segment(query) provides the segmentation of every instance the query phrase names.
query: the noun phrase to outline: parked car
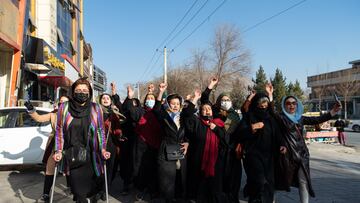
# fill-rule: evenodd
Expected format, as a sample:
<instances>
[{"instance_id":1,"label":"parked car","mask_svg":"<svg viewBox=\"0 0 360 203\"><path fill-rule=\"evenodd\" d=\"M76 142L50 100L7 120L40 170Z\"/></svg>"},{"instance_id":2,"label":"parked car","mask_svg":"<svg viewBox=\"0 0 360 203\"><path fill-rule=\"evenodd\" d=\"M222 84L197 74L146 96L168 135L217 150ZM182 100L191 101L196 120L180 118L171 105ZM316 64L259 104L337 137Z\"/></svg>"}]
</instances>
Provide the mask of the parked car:
<instances>
[{"instance_id":1,"label":"parked car","mask_svg":"<svg viewBox=\"0 0 360 203\"><path fill-rule=\"evenodd\" d=\"M52 130L50 122L40 123L32 119L27 112L25 107L7 107L3 108L0 108L0 165L34 164L41 164L47 140ZM52 111L52 109L44 108L35 108L39 114L45 114Z\"/></svg>"},{"instance_id":2,"label":"parked car","mask_svg":"<svg viewBox=\"0 0 360 203\"><path fill-rule=\"evenodd\" d=\"M353 130L353 131L360 132L360 120L350 120L348 127L349 128Z\"/></svg>"}]
</instances>

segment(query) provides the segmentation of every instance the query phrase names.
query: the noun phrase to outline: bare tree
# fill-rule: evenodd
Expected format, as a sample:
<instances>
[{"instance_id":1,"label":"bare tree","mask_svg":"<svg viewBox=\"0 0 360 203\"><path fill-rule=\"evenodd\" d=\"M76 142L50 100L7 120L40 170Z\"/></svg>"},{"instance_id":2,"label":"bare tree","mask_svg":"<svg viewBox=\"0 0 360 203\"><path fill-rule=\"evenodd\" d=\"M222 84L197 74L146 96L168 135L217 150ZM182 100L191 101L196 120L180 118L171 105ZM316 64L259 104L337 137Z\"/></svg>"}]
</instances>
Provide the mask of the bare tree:
<instances>
[{"instance_id":1,"label":"bare tree","mask_svg":"<svg viewBox=\"0 0 360 203\"><path fill-rule=\"evenodd\" d=\"M224 24L217 27L215 31L215 35L213 40L211 44L215 62L214 71L219 80L228 81L227 78L235 78L239 75L247 75L250 71L249 64L250 66L250 54L248 50L243 46L239 30L233 25Z\"/></svg>"},{"instance_id":2,"label":"bare tree","mask_svg":"<svg viewBox=\"0 0 360 203\"><path fill-rule=\"evenodd\" d=\"M342 80L337 86L336 84L335 92L336 90L337 94L343 96L344 104L344 119L347 119L347 104L349 97L353 95L357 92L359 87L360 87L360 83L358 81L356 77L356 75L359 71L357 70L359 69L353 68L349 70L344 70L339 72L339 78L343 78L340 80Z\"/></svg>"},{"instance_id":3,"label":"bare tree","mask_svg":"<svg viewBox=\"0 0 360 203\"><path fill-rule=\"evenodd\" d=\"M192 61L192 66L195 71L195 79L194 77L195 83L197 83L199 88L202 90L205 88L208 82L208 72L206 69L206 61L208 57L206 55L205 51L203 51L197 50L193 52Z\"/></svg>"}]
</instances>

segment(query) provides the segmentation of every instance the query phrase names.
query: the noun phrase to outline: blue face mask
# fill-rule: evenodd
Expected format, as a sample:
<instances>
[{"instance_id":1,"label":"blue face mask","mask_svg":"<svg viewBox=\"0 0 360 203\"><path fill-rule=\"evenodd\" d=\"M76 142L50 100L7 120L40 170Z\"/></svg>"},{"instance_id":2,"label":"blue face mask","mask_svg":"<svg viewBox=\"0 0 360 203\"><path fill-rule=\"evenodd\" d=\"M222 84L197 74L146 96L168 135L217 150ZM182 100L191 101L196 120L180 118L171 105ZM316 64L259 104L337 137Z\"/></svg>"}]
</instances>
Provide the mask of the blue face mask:
<instances>
[{"instance_id":1,"label":"blue face mask","mask_svg":"<svg viewBox=\"0 0 360 203\"><path fill-rule=\"evenodd\" d=\"M146 100L145 102L145 106L149 108L153 108L153 107L155 104L155 100Z\"/></svg>"}]
</instances>

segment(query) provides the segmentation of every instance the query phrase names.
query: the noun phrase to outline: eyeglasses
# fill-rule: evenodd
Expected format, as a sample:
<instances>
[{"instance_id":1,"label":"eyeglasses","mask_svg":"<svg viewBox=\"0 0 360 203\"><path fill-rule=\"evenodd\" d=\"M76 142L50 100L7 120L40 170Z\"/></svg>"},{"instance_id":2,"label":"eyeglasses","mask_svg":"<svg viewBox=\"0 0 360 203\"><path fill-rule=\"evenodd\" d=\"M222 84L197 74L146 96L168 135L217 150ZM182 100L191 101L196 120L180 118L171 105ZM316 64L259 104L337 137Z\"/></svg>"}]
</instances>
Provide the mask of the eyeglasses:
<instances>
[{"instance_id":1,"label":"eyeglasses","mask_svg":"<svg viewBox=\"0 0 360 203\"><path fill-rule=\"evenodd\" d=\"M288 106L292 105L296 106L297 104L297 102L295 101L293 102L285 102L285 105L289 105Z\"/></svg>"}]
</instances>

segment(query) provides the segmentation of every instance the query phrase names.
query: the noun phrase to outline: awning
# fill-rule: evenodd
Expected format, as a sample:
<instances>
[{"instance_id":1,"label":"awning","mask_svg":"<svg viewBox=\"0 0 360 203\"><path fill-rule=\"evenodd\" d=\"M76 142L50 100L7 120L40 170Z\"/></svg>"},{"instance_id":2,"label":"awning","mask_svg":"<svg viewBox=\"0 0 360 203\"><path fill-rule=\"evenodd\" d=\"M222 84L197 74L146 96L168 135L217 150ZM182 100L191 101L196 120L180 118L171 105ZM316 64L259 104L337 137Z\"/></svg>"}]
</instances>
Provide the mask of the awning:
<instances>
[{"instance_id":1,"label":"awning","mask_svg":"<svg viewBox=\"0 0 360 203\"><path fill-rule=\"evenodd\" d=\"M43 82L44 83L48 84L55 87L69 87L71 86L73 82L71 80L64 76L38 76L39 81Z\"/></svg>"}]
</instances>

